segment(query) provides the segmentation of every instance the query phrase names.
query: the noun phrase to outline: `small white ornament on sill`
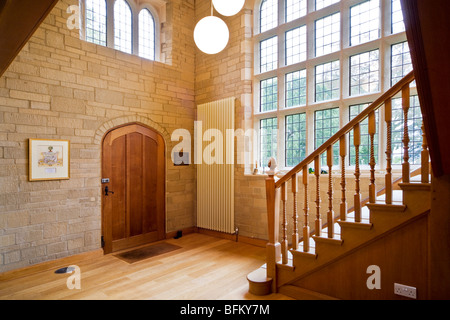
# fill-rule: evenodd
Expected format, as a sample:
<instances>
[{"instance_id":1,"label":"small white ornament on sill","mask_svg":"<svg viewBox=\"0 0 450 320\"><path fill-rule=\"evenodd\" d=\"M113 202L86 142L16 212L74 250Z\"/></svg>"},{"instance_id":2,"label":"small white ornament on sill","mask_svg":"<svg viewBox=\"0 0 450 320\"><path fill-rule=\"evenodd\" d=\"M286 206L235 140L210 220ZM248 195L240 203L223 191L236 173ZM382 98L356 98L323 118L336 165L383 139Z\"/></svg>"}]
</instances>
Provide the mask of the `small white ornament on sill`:
<instances>
[{"instance_id":1,"label":"small white ornament on sill","mask_svg":"<svg viewBox=\"0 0 450 320\"><path fill-rule=\"evenodd\" d=\"M268 164L269 169L266 173L270 176L276 175L275 174L275 172L277 165L275 158L271 157Z\"/></svg>"},{"instance_id":2,"label":"small white ornament on sill","mask_svg":"<svg viewBox=\"0 0 450 320\"><path fill-rule=\"evenodd\" d=\"M258 164L256 161L255 166L253 171L253 175L259 174L258 173Z\"/></svg>"}]
</instances>

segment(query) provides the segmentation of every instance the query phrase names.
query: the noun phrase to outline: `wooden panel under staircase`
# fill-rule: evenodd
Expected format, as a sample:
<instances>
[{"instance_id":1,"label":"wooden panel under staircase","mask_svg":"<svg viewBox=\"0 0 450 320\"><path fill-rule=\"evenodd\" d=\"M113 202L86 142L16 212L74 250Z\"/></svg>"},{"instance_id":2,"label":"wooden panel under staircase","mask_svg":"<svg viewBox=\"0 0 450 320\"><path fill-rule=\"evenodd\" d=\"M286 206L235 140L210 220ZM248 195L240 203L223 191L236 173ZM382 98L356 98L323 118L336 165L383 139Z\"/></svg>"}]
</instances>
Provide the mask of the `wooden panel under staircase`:
<instances>
[{"instance_id":1,"label":"wooden panel under staircase","mask_svg":"<svg viewBox=\"0 0 450 320\"><path fill-rule=\"evenodd\" d=\"M448 13L450 9L450 2L446 0L401 0L402 7L407 36L411 54L411 58L414 69L425 128L430 144L431 159L435 176L450 175L450 145L448 141L450 134L450 128L448 124L450 120L448 92L450 91L450 78L448 74L450 67L450 61L448 57L450 46L448 27Z\"/></svg>"},{"instance_id":2,"label":"wooden panel under staircase","mask_svg":"<svg viewBox=\"0 0 450 320\"><path fill-rule=\"evenodd\" d=\"M0 76L3 74L14 59L56 4L59 0L0 0Z\"/></svg>"},{"instance_id":3,"label":"wooden panel under staircase","mask_svg":"<svg viewBox=\"0 0 450 320\"><path fill-rule=\"evenodd\" d=\"M341 256L339 260L324 266L298 279L279 288L279 292L298 299L305 299L305 291L311 294L319 292L323 296L315 296L314 299L329 299L336 298L348 300L368 300L387 299L391 300L403 298L394 294L393 283L407 284L416 288L418 293L418 299L423 299L428 295L427 280L423 275L428 271L426 261L422 258L427 256L427 242L421 240L427 236L427 216L419 215L416 219L394 229L390 232L345 255ZM367 281L372 274L367 274L367 269L375 264L380 269L380 289L368 290ZM412 266L411 261L415 262Z\"/></svg>"},{"instance_id":4,"label":"wooden panel under staircase","mask_svg":"<svg viewBox=\"0 0 450 320\"><path fill-rule=\"evenodd\" d=\"M366 285L368 266L380 264L386 260L399 265L392 270L382 270L391 276L398 275L397 279L403 279L403 284L420 286L421 298L427 297L427 286L415 280L423 279L428 271L413 266L423 265L428 260L421 250L414 250L427 244L421 237L422 246L404 239L427 232L427 218L431 205L431 183L427 139L423 133L422 167L418 176L412 177L418 170L411 171L409 146L410 142L409 131L410 85L414 80L414 74L410 73L351 121L288 173L278 179L270 174L266 180L268 226L267 263L248 276L250 293L265 294L272 292L282 292L295 298L329 299L333 298L348 299L393 299L393 284L384 287L382 291L370 291ZM394 190L393 172L392 123L392 99L399 95L402 100L403 122L403 145L401 182L398 190ZM368 203L364 202L361 197L359 148L361 144L360 123L368 118L370 142L370 181ZM378 108L383 112L386 123L386 170L376 169L374 138L376 133L375 112ZM348 210L346 194L347 182L345 174L348 142L355 146L354 191L354 205L351 211ZM341 187L340 204L336 214L333 205L333 146L340 142ZM328 199L320 199L321 153L327 154ZM297 203L298 190L297 185L299 180L303 182L304 190L303 205L303 229L299 230L299 215ZM376 176L380 170L385 177L385 187L382 193L378 192L375 184ZM324 283L323 270L333 270L327 279L333 284L340 283L341 290L329 290L331 286ZM292 214L286 212L287 192L292 189L294 203ZM308 171L312 166L316 180L315 186L309 186ZM364 279L360 295L354 287L354 279ZM403 233L407 234L395 245L385 245L392 239ZM337 274L336 270L355 270L355 261L359 261L357 267L358 271L354 274L347 272ZM314 227L309 228L309 214L315 215ZM314 203L308 203L308 190L313 191ZM287 235L289 221L293 224L293 235ZM328 209L323 218L321 208L324 201ZM413 253L406 257L398 252ZM354 139L347 138L352 130ZM411 264L410 268L403 268L405 263ZM379 252L385 254L381 258Z\"/></svg>"}]
</instances>

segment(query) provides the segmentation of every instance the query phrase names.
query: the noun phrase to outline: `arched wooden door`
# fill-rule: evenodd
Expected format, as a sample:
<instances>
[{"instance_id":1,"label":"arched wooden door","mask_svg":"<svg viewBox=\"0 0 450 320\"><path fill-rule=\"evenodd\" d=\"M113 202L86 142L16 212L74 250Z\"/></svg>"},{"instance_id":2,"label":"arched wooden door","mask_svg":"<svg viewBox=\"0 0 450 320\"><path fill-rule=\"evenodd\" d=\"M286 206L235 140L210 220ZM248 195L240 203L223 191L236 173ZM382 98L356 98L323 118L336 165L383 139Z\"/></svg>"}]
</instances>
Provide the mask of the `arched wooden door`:
<instances>
[{"instance_id":1,"label":"arched wooden door","mask_svg":"<svg viewBox=\"0 0 450 320\"><path fill-rule=\"evenodd\" d=\"M102 228L104 252L109 253L164 239L165 235L165 153L164 140L157 132L138 124L131 124L111 130L104 138L102 149Z\"/></svg>"}]
</instances>

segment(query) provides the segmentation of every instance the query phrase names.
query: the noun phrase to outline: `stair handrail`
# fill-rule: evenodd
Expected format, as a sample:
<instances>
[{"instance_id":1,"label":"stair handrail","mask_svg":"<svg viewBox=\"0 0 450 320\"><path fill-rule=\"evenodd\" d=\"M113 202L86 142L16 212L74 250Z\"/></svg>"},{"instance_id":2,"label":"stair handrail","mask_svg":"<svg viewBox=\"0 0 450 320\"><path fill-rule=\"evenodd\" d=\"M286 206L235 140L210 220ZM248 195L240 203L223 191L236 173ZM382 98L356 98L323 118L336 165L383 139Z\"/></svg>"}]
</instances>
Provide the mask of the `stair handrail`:
<instances>
[{"instance_id":1,"label":"stair handrail","mask_svg":"<svg viewBox=\"0 0 450 320\"><path fill-rule=\"evenodd\" d=\"M319 183L321 173L320 156L326 152L329 179L328 188L328 210L327 214L328 238L333 240L334 234L333 189L332 185L333 147L335 143L340 142L341 171L341 187L340 220L345 222L348 211L346 196L345 159L347 152L346 134L354 130L355 162L355 188L354 201L355 223L361 223L360 161L359 156L359 148L361 144L360 125L367 117L370 142L370 170L369 203L376 203L375 168L376 164L374 148L374 139L376 132L376 120L375 111L385 104L385 120L387 124L386 167L385 181L386 191L386 204L392 204L392 99L401 92L404 128L403 140L404 150L402 168L402 182L410 183L409 143L410 141L408 129L408 112L410 108L410 83L415 80L414 71L412 71L394 85L366 108L357 116L346 124L331 137L291 170L278 179L275 179L275 173L272 168L266 179L266 189L268 236L266 266L267 278L272 279L272 291L277 292L277 262L288 266L288 248L287 231L288 221L286 209L288 187L287 182L291 180L294 203L292 220L293 219L292 250L301 250L306 254L310 254L310 246L309 242L310 230L308 219L310 209L308 205L308 167L314 161L314 175L316 179L316 202L315 237L321 238L322 226ZM303 249L299 248L300 234L298 224L297 196L299 183L304 183L304 202ZM422 167L427 168L429 157L428 146L424 132L423 134ZM427 182L428 176L428 170L422 170L422 182ZM298 181L302 170L302 182ZM280 217L282 221L280 230Z\"/></svg>"},{"instance_id":2,"label":"stair handrail","mask_svg":"<svg viewBox=\"0 0 450 320\"><path fill-rule=\"evenodd\" d=\"M332 146L348 133L359 123L363 122L368 117L370 113L380 108L385 102L387 100L392 98L400 92L404 86L409 84L415 80L414 71L412 71L408 74L377 99L360 113L360 114L350 121L336 133L291 170L278 179L275 184L275 188L280 188L283 184L292 178L294 174L298 173L306 166L313 162L316 157L327 151L328 147Z\"/></svg>"}]
</instances>

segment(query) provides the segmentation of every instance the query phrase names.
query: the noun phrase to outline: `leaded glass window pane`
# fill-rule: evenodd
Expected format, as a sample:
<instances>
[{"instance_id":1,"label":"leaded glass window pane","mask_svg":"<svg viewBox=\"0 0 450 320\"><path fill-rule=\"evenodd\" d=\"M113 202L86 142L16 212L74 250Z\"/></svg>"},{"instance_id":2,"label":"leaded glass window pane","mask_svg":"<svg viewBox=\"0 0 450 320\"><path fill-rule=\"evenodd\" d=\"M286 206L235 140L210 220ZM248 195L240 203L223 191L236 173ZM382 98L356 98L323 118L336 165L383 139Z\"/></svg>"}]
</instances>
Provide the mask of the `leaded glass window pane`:
<instances>
[{"instance_id":1,"label":"leaded glass window pane","mask_svg":"<svg viewBox=\"0 0 450 320\"><path fill-rule=\"evenodd\" d=\"M152 60L155 60L155 23L152 15L148 9L143 9L139 15L139 55L144 58Z\"/></svg>"},{"instance_id":2,"label":"leaded glass window pane","mask_svg":"<svg viewBox=\"0 0 450 320\"><path fill-rule=\"evenodd\" d=\"M115 49L128 53L132 54L132 14L131 9L125 0L117 0L114 6L114 37Z\"/></svg>"}]
</instances>

